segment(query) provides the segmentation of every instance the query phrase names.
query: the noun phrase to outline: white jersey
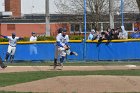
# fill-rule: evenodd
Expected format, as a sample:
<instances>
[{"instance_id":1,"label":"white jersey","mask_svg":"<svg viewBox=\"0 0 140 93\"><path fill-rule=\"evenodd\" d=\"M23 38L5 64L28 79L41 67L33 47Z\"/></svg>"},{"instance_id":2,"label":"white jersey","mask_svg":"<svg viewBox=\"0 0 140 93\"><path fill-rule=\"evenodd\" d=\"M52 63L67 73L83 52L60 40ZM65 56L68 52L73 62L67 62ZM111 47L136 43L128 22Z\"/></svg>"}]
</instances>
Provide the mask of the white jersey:
<instances>
[{"instance_id":1,"label":"white jersey","mask_svg":"<svg viewBox=\"0 0 140 93\"><path fill-rule=\"evenodd\" d=\"M15 37L13 40L12 36L7 36L7 37L9 41L9 45L13 47L16 47L17 41L19 38L20 37Z\"/></svg>"},{"instance_id":2,"label":"white jersey","mask_svg":"<svg viewBox=\"0 0 140 93\"><path fill-rule=\"evenodd\" d=\"M36 37L32 36L30 38L30 42L32 42L37 41L37 37L35 36Z\"/></svg>"},{"instance_id":3,"label":"white jersey","mask_svg":"<svg viewBox=\"0 0 140 93\"><path fill-rule=\"evenodd\" d=\"M69 42L69 36L67 35L63 36L60 32L60 34L58 34L56 38L57 42L58 42L63 46L67 43Z\"/></svg>"}]
</instances>

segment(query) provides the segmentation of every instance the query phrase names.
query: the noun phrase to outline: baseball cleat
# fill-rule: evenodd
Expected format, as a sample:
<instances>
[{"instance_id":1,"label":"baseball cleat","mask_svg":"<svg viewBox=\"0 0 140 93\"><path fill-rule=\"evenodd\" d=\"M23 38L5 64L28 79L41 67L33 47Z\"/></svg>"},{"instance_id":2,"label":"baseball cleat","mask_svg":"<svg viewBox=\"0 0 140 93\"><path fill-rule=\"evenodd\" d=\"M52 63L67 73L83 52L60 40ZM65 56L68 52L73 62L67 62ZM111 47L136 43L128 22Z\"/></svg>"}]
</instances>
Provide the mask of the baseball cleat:
<instances>
[{"instance_id":1,"label":"baseball cleat","mask_svg":"<svg viewBox=\"0 0 140 93\"><path fill-rule=\"evenodd\" d=\"M61 68L63 68L63 63L60 63Z\"/></svg>"},{"instance_id":2,"label":"baseball cleat","mask_svg":"<svg viewBox=\"0 0 140 93\"><path fill-rule=\"evenodd\" d=\"M7 66L1 66L1 68L5 69Z\"/></svg>"},{"instance_id":3,"label":"baseball cleat","mask_svg":"<svg viewBox=\"0 0 140 93\"><path fill-rule=\"evenodd\" d=\"M6 58L4 61L5 62L7 62Z\"/></svg>"},{"instance_id":4,"label":"baseball cleat","mask_svg":"<svg viewBox=\"0 0 140 93\"><path fill-rule=\"evenodd\" d=\"M77 56L79 55L75 52L72 53L76 56Z\"/></svg>"}]
</instances>

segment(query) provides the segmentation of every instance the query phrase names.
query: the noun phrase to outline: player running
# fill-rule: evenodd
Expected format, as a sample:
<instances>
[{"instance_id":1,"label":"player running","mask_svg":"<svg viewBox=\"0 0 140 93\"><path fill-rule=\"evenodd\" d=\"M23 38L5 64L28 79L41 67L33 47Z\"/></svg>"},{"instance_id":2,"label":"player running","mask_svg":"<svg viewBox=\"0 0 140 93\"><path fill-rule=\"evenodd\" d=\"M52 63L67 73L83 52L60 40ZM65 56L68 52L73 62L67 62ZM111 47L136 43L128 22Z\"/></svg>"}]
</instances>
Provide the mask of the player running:
<instances>
[{"instance_id":1,"label":"player running","mask_svg":"<svg viewBox=\"0 0 140 93\"><path fill-rule=\"evenodd\" d=\"M66 29L62 28L61 28L59 33L56 37L56 46L55 53L56 55L54 61L54 70L56 68L57 64L57 58L59 54L60 56L60 66L63 67L63 63L66 56L67 55L74 55L78 56L79 55L75 52L72 52L70 49L69 44L68 46L69 38L69 37L66 33Z\"/></svg>"},{"instance_id":2,"label":"player running","mask_svg":"<svg viewBox=\"0 0 140 93\"><path fill-rule=\"evenodd\" d=\"M6 36L0 35L3 37L9 40L9 44L7 53L6 54L5 61L7 62L10 55L10 62L12 63L14 59L14 55L16 50L17 40L21 39L23 38L18 37L17 38L15 33L12 33L12 36Z\"/></svg>"}]
</instances>

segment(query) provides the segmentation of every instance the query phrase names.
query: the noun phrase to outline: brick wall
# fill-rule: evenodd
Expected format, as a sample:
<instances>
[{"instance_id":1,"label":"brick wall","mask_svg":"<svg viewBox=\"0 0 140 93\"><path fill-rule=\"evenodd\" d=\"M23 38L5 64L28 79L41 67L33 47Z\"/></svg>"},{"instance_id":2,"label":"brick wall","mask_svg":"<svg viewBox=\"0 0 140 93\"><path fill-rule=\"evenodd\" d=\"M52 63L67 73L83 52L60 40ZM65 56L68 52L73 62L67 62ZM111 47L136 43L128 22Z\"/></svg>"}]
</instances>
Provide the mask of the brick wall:
<instances>
[{"instance_id":1,"label":"brick wall","mask_svg":"<svg viewBox=\"0 0 140 93\"><path fill-rule=\"evenodd\" d=\"M13 15L13 17L20 17L21 15L21 0L5 0L5 11L11 11Z\"/></svg>"},{"instance_id":2,"label":"brick wall","mask_svg":"<svg viewBox=\"0 0 140 93\"><path fill-rule=\"evenodd\" d=\"M8 24L7 22L6 24L4 23L2 24L0 24L0 33L3 35L9 36L12 35L10 34L14 32L18 35L17 36L25 37L29 37L31 36L31 32L35 32L39 35L44 35L46 32L46 27L45 23L43 24L35 23L37 24L24 23L20 23L16 24L12 23L14 24L10 23ZM58 28L63 27L67 28L67 33L70 34L70 24L66 24L52 23L51 25L50 23L50 28L51 36L56 36L57 34L57 32Z\"/></svg>"}]
</instances>

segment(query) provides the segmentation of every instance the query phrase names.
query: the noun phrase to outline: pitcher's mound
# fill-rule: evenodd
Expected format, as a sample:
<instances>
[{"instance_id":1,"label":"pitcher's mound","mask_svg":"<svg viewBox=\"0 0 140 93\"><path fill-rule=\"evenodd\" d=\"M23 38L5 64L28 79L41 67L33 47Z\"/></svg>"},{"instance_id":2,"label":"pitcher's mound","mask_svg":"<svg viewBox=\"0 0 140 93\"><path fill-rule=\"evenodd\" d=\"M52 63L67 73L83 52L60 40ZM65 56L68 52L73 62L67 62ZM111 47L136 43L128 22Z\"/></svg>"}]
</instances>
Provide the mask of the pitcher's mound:
<instances>
[{"instance_id":1,"label":"pitcher's mound","mask_svg":"<svg viewBox=\"0 0 140 93\"><path fill-rule=\"evenodd\" d=\"M27 92L37 92L42 93L40 92L57 93L89 93L106 92L140 92L140 77L132 76L105 76L99 75L101 76L68 76L58 77L41 80L36 81L27 83L19 84L13 86L9 86L1 88L0 88L1 90L10 91Z\"/></svg>"}]
</instances>

